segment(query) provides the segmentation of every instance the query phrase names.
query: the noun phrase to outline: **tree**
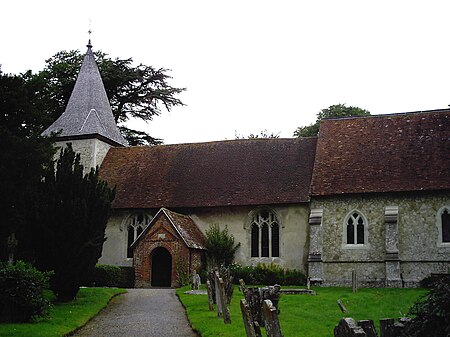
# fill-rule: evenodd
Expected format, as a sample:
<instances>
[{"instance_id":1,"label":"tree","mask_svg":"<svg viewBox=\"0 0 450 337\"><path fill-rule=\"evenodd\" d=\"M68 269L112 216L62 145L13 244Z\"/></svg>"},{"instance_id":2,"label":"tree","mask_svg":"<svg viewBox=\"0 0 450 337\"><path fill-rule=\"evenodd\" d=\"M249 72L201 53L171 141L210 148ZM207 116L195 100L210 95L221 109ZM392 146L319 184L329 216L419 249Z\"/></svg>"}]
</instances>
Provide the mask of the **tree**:
<instances>
[{"instance_id":1,"label":"tree","mask_svg":"<svg viewBox=\"0 0 450 337\"><path fill-rule=\"evenodd\" d=\"M218 224L212 224L206 231L205 235L206 237L206 241L205 245L207 250L207 257L208 263L210 267L218 267L222 265L227 266L233 262L235 253L240 246L241 243L235 244L235 240L233 235L229 234L227 226L221 231Z\"/></svg>"},{"instance_id":2,"label":"tree","mask_svg":"<svg viewBox=\"0 0 450 337\"><path fill-rule=\"evenodd\" d=\"M450 277L443 276L434 281L431 289L425 297L415 303L409 311L409 315L414 317L410 322L406 324L404 336L413 337L425 337L429 336L444 337L450 335Z\"/></svg>"},{"instance_id":3,"label":"tree","mask_svg":"<svg viewBox=\"0 0 450 337\"><path fill-rule=\"evenodd\" d=\"M132 118L137 118L147 122L152 120L154 116L160 115L164 109L170 111L173 107L185 105L177 96L186 89L173 87L168 83L171 78L168 69L162 68L158 69L141 64L134 66L132 58L126 59L112 59L106 54L99 51L95 53L97 62L111 106L116 123L123 123ZM84 56L78 51L60 51L47 60L44 70L34 75L31 80L36 86L40 87L34 102L42 111L46 111L49 116L50 123L57 119L65 110ZM120 129L123 135L131 145L158 144L163 141L152 137L144 132L131 129L121 125Z\"/></svg>"},{"instance_id":4,"label":"tree","mask_svg":"<svg viewBox=\"0 0 450 337\"><path fill-rule=\"evenodd\" d=\"M235 139L253 139L266 138L264 139L273 138L279 138L279 133L275 133L271 132L272 133L268 133L267 129L265 129L258 134L254 134L252 133L247 137L238 134L236 130L235 133Z\"/></svg>"},{"instance_id":5,"label":"tree","mask_svg":"<svg viewBox=\"0 0 450 337\"><path fill-rule=\"evenodd\" d=\"M317 136L319 132L320 121L325 118L335 118L355 116L361 116L370 115L369 111L358 107L348 106L348 107L344 104L339 104L335 105L332 105L327 108L323 109L317 114L317 118L315 123L307 126L299 127L294 131L294 137L310 137Z\"/></svg>"},{"instance_id":6,"label":"tree","mask_svg":"<svg viewBox=\"0 0 450 337\"><path fill-rule=\"evenodd\" d=\"M74 299L84 278L93 271L94 267L101 255L102 247L105 240L105 230L112 202L116 191L109 188L106 182L99 180L98 175L98 170L91 169L90 173L83 176L83 167L80 163L80 154L75 154L70 144L61 152L55 169L52 165L48 170L41 185L40 206L36 216L37 220L34 227L36 259L36 264L40 269L55 272L50 281L50 285L58 300L62 302Z\"/></svg>"},{"instance_id":7,"label":"tree","mask_svg":"<svg viewBox=\"0 0 450 337\"><path fill-rule=\"evenodd\" d=\"M44 120L38 110L30 101L34 94L34 88L26 78L28 73L20 76L4 74L0 74L0 145L2 149L0 153L0 212L2 216L2 222L0 226L0 259L4 260L8 257L7 244L7 238L14 233L18 244L15 257L20 259L33 260L33 251L31 245L33 239L30 229L33 221L32 210L36 207L38 190L45 170L52 165L54 150L52 144L54 140L49 137L40 137Z\"/></svg>"}]
</instances>

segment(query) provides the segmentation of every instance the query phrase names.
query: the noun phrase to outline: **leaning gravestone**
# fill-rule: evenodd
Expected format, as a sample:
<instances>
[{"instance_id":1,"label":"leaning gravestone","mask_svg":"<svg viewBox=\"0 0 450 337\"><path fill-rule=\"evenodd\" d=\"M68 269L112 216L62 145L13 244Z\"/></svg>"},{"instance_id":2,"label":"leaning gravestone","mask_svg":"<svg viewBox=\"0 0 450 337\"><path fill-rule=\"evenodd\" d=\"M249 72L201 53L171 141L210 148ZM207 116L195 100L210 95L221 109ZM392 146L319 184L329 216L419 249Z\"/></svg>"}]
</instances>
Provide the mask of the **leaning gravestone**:
<instances>
[{"instance_id":1,"label":"leaning gravestone","mask_svg":"<svg viewBox=\"0 0 450 337\"><path fill-rule=\"evenodd\" d=\"M241 298L240 305L243 319L247 337L262 337L259 325L257 321L253 321L253 318L251 313L250 308L246 300Z\"/></svg>"},{"instance_id":2,"label":"leaning gravestone","mask_svg":"<svg viewBox=\"0 0 450 337\"><path fill-rule=\"evenodd\" d=\"M281 329L278 318L278 309L274 306L270 300L264 300L263 305L263 314L264 318L267 337L283 337L283 335L281 331Z\"/></svg>"},{"instance_id":3,"label":"leaning gravestone","mask_svg":"<svg viewBox=\"0 0 450 337\"><path fill-rule=\"evenodd\" d=\"M278 314L278 305L279 299L281 292L281 287L278 285L271 286L259 288L248 288L245 283L241 278L240 281L241 289L248 304L254 321L257 321L260 326L265 326L264 319L262 313L263 300L270 300L273 306L277 309Z\"/></svg>"},{"instance_id":4,"label":"leaning gravestone","mask_svg":"<svg viewBox=\"0 0 450 337\"><path fill-rule=\"evenodd\" d=\"M209 310L212 311L214 311L214 305L213 307L214 302L213 297L213 290L211 286L211 284L209 280L208 279L206 283L208 298L209 306Z\"/></svg>"},{"instance_id":5,"label":"leaning gravestone","mask_svg":"<svg viewBox=\"0 0 450 337\"><path fill-rule=\"evenodd\" d=\"M354 319L350 318L341 318L338 325L334 328L334 337L367 337L367 336L363 329L359 326L357 324Z\"/></svg>"}]
</instances>

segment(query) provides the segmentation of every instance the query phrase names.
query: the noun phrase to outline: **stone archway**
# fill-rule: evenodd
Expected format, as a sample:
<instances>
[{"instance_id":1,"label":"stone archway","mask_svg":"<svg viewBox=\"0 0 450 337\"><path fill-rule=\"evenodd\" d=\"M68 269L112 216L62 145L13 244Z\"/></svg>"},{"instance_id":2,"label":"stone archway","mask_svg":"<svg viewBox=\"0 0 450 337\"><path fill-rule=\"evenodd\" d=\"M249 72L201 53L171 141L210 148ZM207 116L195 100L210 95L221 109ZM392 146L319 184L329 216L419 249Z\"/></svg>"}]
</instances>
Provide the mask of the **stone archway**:
<instances>
[{"instance_id":1,"label":"stone archway","mask_svg":"<svg viewBox=\"0 0 450 337\"><path fill-rule=\"evenodd\" d=\"M167 287L171 287L172 269L172 257L170 253L165 247L159 247L154 249L151 255L151 286L158 287L158 286Z\"/></svg>"}]
</instances>

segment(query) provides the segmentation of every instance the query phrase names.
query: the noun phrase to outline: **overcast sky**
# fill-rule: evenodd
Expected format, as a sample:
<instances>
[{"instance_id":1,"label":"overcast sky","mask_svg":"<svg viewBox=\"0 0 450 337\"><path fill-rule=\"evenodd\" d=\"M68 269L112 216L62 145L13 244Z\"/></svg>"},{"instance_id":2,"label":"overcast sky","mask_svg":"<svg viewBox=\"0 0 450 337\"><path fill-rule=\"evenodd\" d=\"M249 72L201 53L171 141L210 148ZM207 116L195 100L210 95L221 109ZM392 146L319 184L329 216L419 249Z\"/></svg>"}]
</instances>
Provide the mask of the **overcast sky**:
<instances>
[{"instance_id":1,"label":"overcast sky","mask_svg":"<svg viewBox=\"0 0 450 337\"><path fill-rule=\"evenodd\" d=\"M235 139L235 133L246 136L266 129L283 137L291 137L296 127L314 122L317 112L333 104L343 103L367 109L373 114L394 113L445 108L450 104L450 1L402 1L396 0L358 1L287 1L239 0L216 1L176 0L150 1L94 1L6 0L1 3L0 30L1 34L0 63L5 73L18 73L31 69L36 72L44 68L45 60L59 51L77 49L85 52L90 26L93 49L108 53L111 57L132 58L137 63L172 69L172 85L188 89L180 97L187 105L165 113L148 124L137 123L132 125L164 139L166 143L175 143Z\"/></svg>"}]
</instances>

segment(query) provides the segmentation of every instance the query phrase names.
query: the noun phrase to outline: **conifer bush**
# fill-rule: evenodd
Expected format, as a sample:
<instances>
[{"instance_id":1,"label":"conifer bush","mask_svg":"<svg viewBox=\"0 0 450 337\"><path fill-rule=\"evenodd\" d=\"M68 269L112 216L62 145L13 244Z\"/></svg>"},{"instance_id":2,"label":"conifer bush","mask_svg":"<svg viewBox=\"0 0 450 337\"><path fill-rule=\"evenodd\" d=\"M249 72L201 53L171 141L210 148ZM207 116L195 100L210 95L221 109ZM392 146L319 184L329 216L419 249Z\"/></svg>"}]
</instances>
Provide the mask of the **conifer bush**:
<instances>
[{"instance_id":1,"label":"conifer bush","mask_svg":"<svg viewBox=\"0 0 450 337\"><path fill-rule=\"evenodd\" d=\"M43 292L48 283L50 273L40 272L30 264L18 260L15 264L0 263L0 322L18 323L19 322L29 322L39 316L43 317L47 316L50 305L49 301L44 298Z\"/></svg>"}]
</instances>

